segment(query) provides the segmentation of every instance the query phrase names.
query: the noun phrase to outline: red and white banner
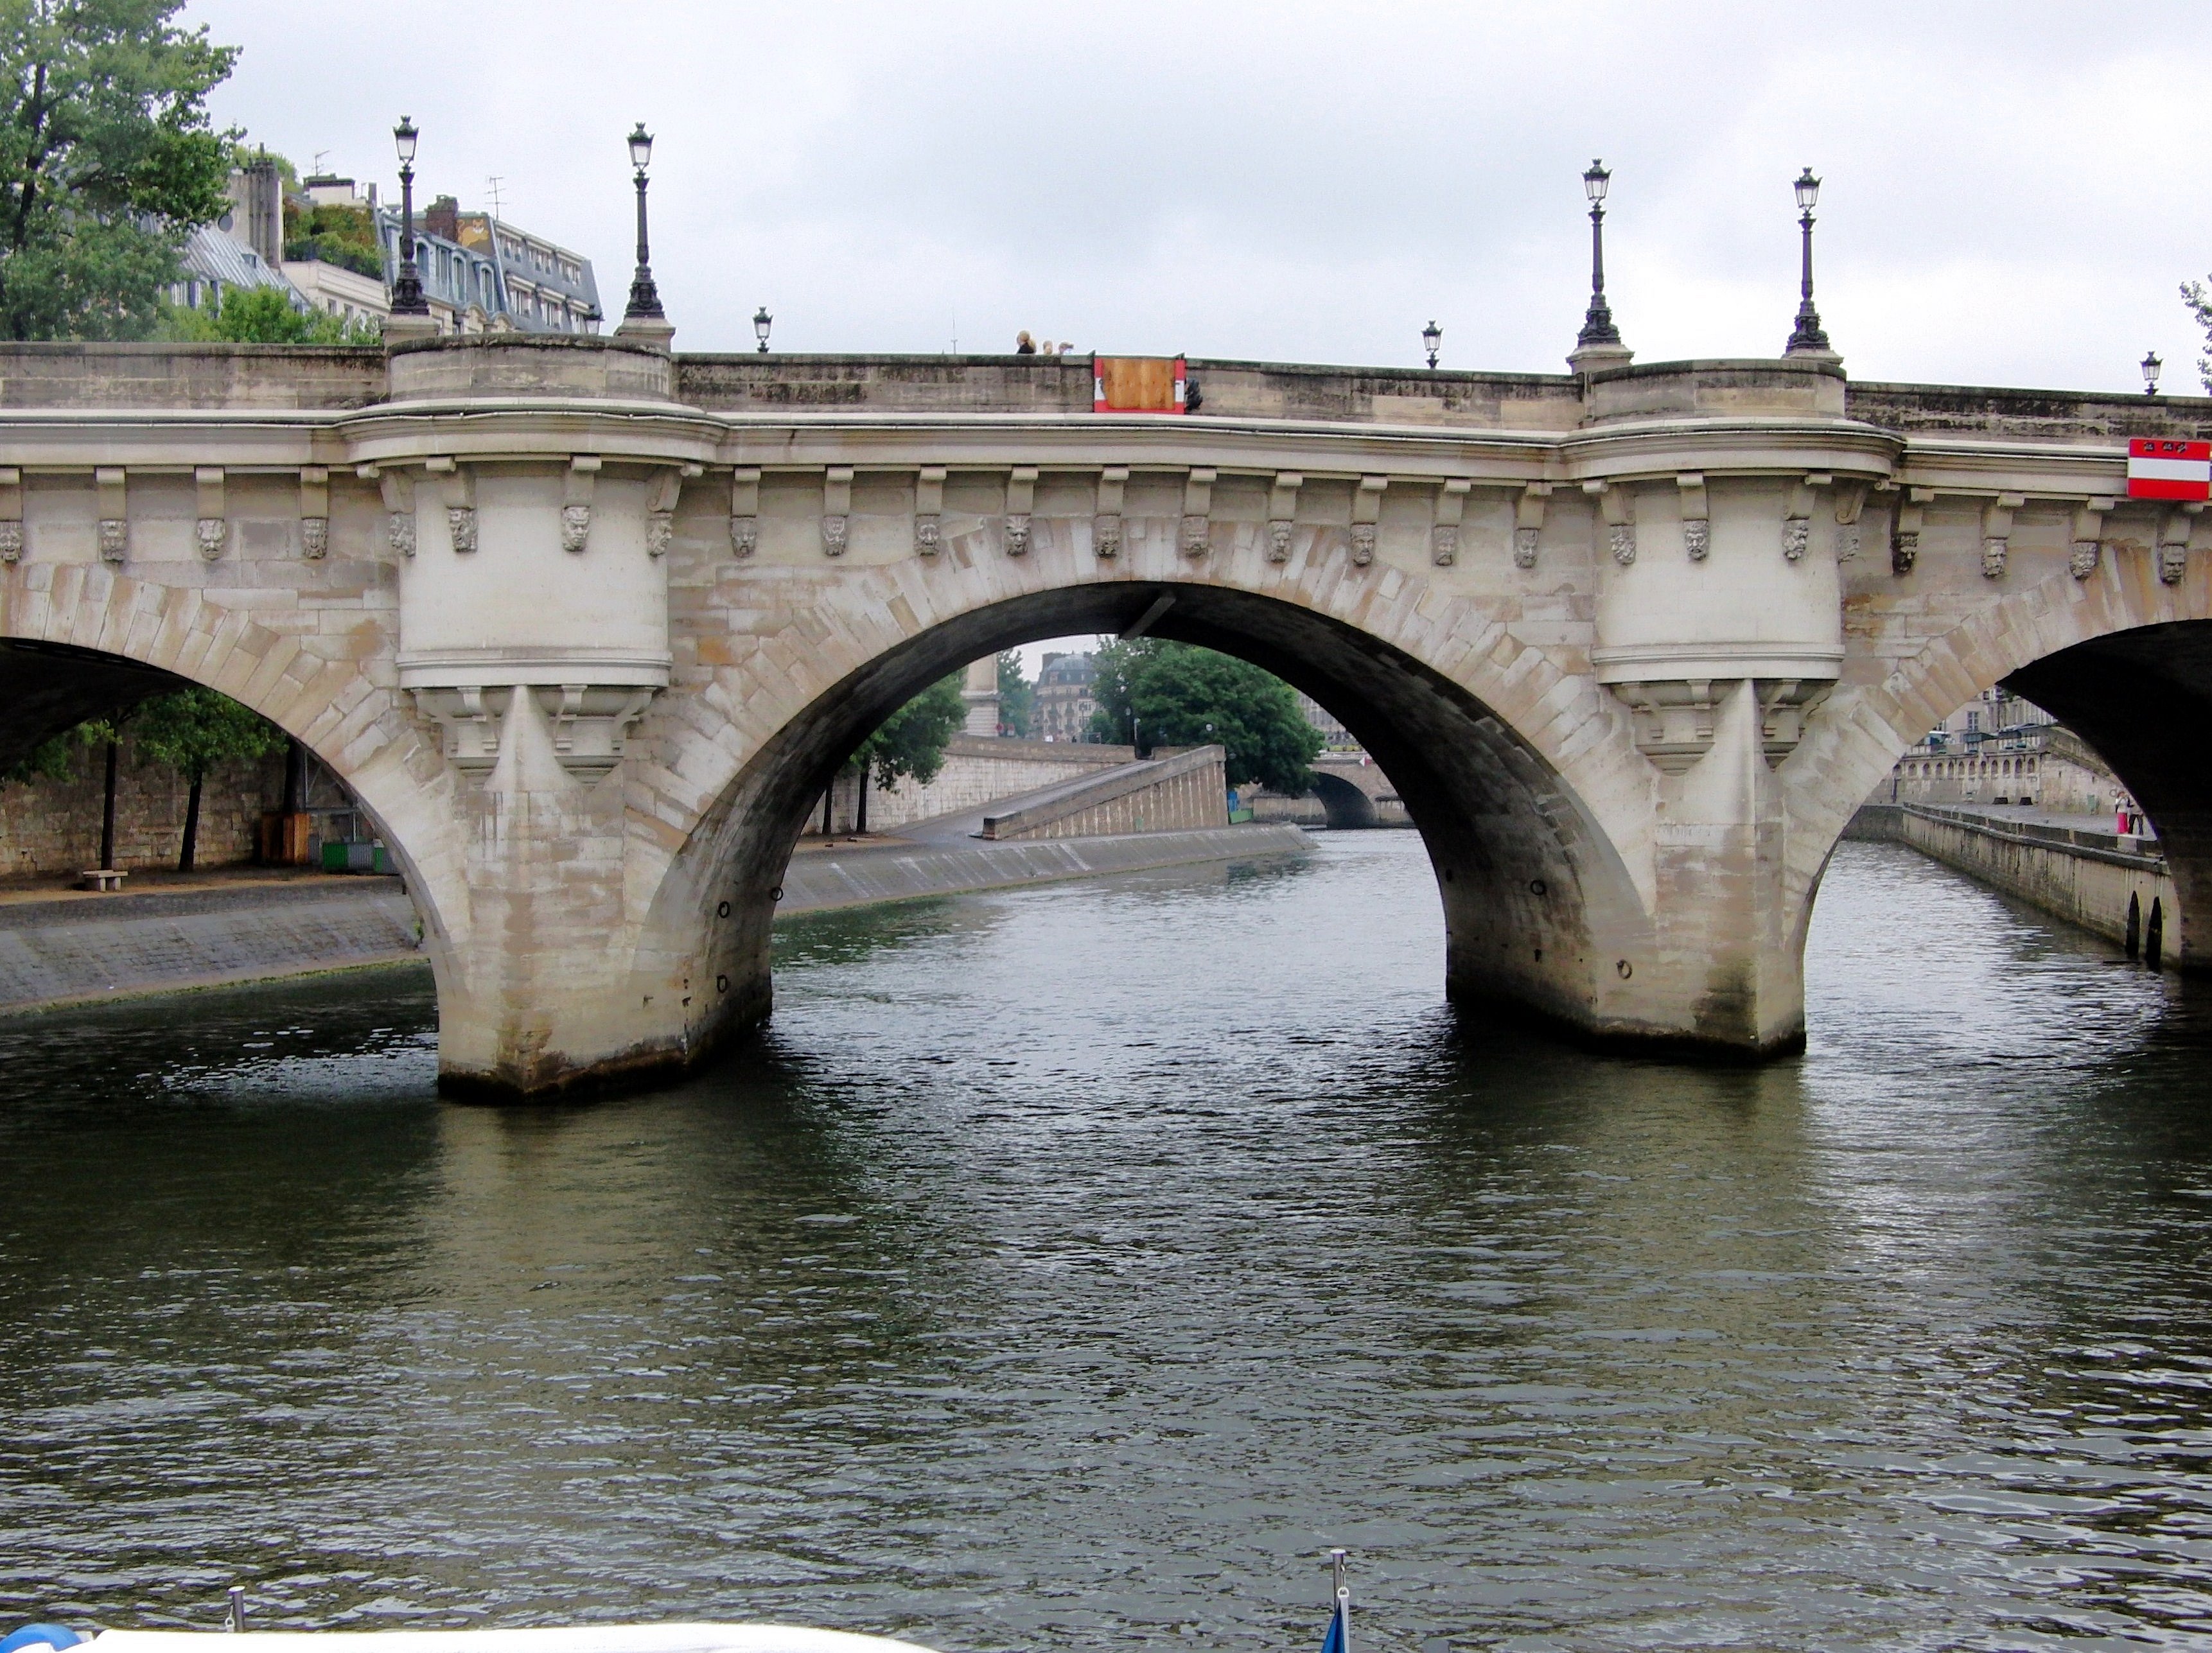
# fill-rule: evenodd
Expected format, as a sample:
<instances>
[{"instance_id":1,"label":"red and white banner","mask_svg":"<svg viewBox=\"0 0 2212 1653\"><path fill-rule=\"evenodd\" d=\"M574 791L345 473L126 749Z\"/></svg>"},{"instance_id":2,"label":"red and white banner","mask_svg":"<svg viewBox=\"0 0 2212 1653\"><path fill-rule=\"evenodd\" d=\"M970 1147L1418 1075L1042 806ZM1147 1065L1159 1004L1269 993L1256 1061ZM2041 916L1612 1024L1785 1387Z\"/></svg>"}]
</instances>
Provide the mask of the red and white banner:
<instances>
[{"instance_id":1,"label":"red and white banner","mask_svg":"<svg viewBox=\"0 0 2212 1653\"><path fill-rule=\"evenodd\" d=\"M2129 445L2128 490L2130 498L2173 501L2206 501L2212 498L2212 442L2147 438L2131 439Z\"/></svg>"}]
</instances>

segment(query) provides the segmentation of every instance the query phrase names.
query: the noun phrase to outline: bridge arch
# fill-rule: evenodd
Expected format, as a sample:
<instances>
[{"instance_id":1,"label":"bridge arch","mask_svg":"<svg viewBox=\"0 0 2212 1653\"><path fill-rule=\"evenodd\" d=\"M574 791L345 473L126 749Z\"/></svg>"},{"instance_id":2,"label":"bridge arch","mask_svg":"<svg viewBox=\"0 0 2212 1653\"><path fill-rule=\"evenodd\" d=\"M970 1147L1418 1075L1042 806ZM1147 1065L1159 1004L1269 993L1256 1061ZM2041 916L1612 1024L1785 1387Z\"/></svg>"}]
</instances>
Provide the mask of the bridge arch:
<instances>
[{"instance_id":1,"label":"bridge arch","mask_svg":"<svg viewBox=\"0 0 2212 1653\"><path fill-rule=\"evenodd\" d=\"M1341 775L1318 769L1315 771L1312 792L1323 806L1327 827L1336 830L1371 829L1378 823L1375 799Z\"/></svg>"},{"instance_id":2,"label":"bridge arch","mask_svg":"<svg viewBox=\"0 0 2212 1653\"><path fill-rule=\"evenodd\" d=\"M2112 766L2157 827L2182 907L2169 921L2166 951L2184 968L2212 966L2212 773L2193 759L2193 741L2180 734L2212 714L2212 566L2193 558L2178 582L2164 583L2148 548L2106 545L2091 577L2078 580L2062 568L2043 579L1972 606L1878 680L1845 684L1831 697L1782 771L1792 824L1788 877L1801 948L1821 873L1853 811L1887 776L1900 756L1954 710L1985 690L2003 684L2034 702L2075 731Z\"/></svg>"},{"instance_id":3,"label":"bridge arch","mask_svg":"<svg viewBox=\"0 0 2212 1653\"><path fill-rule=\"evenodd\" d=\"M0 726L0 758L9 762L44 738L105 711L191 684L221 691L300 741L345 783L395 858L423 927L423 951L433 969L443 1017L454 997L468 991L455 955L471 915L450 798L452 776L438 750L345 650L325 655L188 587L143 580L103 567L62 564L27 567L0 595L0 690L14 689Z\"/></svg>"},{"instance_id":4,"label":"bridge arch","mask_svg":"<svg viewBox=\"0 0 2212 1653\"><path fill-rule=\"evenodd\" d=\"M966 662L1038 637L1130 629L1218 649L1258 663L1329 706L1391 775L1431 854L1446 912L1448 992L1458 1001L1510 1000L1584 1030L1624 1017L1622 958L1652 959L1654 937L1632 834L1624 853L1604 809L1647 804L1650 771L1628 739L1626 714L1587 681L1570 679L1462 601L1439 623L1418 580L1391 574L1395 602L1349 601L1322 558L1300 569L1231 557L1226 578L1173 552L1102 575L1069 546L1060 569L1043 546L1027 562L981 558L953 588L963 600L932 611L892 569L877 573L878 590L833 614L814 609L812 646L801 656L782 655L783 681L733 671L716 699L737 713L773 707L744 750L732 751L726 731L687 729L661 748L669 771L684 775L720 757L714 788L655 893L638 953L638 994L689 987L685 1047L697 1054L769 1011L769 956L776 883L813 804L854 745L908 696ZM848 570L836 594L848 599L860 571Z\"/></svg>"}]
</instances>

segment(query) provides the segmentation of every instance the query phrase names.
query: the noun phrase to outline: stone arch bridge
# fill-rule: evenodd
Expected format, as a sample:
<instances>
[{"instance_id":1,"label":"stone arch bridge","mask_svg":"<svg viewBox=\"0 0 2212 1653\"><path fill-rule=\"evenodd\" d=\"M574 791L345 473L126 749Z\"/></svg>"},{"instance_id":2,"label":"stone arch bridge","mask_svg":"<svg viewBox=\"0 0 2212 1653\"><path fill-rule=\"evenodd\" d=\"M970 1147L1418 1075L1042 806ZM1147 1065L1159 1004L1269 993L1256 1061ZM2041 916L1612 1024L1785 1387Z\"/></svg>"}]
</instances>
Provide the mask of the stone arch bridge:
<instances>
[{"instance_id":1,"label":"stone arch bridge","mask_svg":"<svg viewBox=\"0 0 2212 1653\"><path fill-rule=\"evenodd\" d=\"M2212 403L1850 383L1830 359L1665 363L1556 377L1194 363L1204 410L1193 416L1094 414L1087 359L676 356L621 340L493 337L362 349L31 344L0 354L0 746L20 747L93 708L187 678L236 696L307 744L352 787L404 868L439 985L441 1073L452 1088L516 1096L672 1073L766 1014L775 880L823 781L875 722L927 681L1006 645L1044 635L1137 629L1234 651L1279 672L1334 710L1393 779L1431 852L1448 921L1447 986L1458 1000L1509 1000L1589 1038L1759 1056L1802 1042L1801 948L1823 867L1850 812L1907 744L1984 686L2009 681L2069 721L2112 760L2158 823L2182 893L2180 962L2205 961L2212 772L2173 763L2164 729L2212 695L2212 530L2201 511L2125 499L2125 439L2212 434Z\"/></svg>"}]
</instances>

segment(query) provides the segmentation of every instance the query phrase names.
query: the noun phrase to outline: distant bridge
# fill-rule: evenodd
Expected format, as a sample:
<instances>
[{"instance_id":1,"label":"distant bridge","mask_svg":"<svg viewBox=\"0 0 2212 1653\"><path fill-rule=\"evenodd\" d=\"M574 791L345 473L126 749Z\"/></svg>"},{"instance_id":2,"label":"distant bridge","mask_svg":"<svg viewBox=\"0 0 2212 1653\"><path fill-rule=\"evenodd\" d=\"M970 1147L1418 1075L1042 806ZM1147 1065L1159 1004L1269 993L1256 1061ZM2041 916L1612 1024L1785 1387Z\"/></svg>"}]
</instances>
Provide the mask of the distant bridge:
<instances>
[{"instance_id":1,"label":"distant bridge","mask_svg":"<svg viewBox=\"0 0 2212 1653\"><path fill-rule=\"evenodd\" d=\"M677 1071L768 1012L774 887L806 815L857 740L921 686L1001 647L1042 636L1139 628L1243 654L1336 712L1397 785L1432 854L1446 912L1449 991L1525 1006L1590 1037L1766 1054L1802 1040L1801 949L1822 868L1854 806L1939 717L1991 684L2011 683L2090 739L2154 817L2175 872L2183 963L2202 963L2212 769L2179 761L2160 732L2212 695L2212 539L2202 509L2125 498L2125 439L2212 434L2212 403L2005 390L1849 384L1832 358L1649 364L1564 376L1190 363L1204 410L1195 416L1094 414L1085 358L673 356L623 340L497 337L364 349L30 344L0 349L0 672L20 745L124 696L189 679L233 695L307 743L355 791L404 868L439 982L441 1071L453 1086L512 1095Z\"/></svg>"}]
</instances>

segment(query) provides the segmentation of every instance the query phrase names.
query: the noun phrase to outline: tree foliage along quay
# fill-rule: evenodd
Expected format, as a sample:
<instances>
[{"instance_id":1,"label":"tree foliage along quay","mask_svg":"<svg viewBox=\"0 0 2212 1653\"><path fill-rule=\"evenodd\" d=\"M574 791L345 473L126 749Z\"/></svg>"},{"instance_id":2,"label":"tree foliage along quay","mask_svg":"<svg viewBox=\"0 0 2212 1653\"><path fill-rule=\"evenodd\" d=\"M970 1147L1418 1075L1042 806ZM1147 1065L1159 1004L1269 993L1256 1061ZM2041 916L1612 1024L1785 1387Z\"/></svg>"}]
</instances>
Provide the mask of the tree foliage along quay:
<instances>
[{"instance_id":1,"label":"tree foliage along quay","mask_svg":"<svg viewBox=\"0 0 2212 1653\"><path fill-rule=\"evenodd\" d=\"M1028 739L1033 735L1036 686L1027 679L1019 650L1006 650L996 656L1000 728L1003 735Z\"/></svg>"},{"instance_id":2,"label":"tree foliage along quay","mask_svg":"<svg viewBox=\"0 0 2212 1653\"><path fill-rule=\"evenodd\" d=\"M175 770L188 782L189 791L178 870L191 871L195 860L203 784L208 771L222 763L260 757L282 748L285 737L273 726L239 703L210 689L190 688L144 702L134 719L134 736L142 760L157 763Z\"/></svg>"},{"instance_id":3,"label":"tree foliage along quay","mask_svg":"<svg viewBox=\"0 0 2212 1653\"><path fill-rule=\"evenodd\" d=\"M331 313L296 309L283 291L276 288L230 289L224 291L220 307L173 307L167 309L161 331L167 337L184 342L206 341L298 344L376 345L381 342L381 328L374 323L349 321Z\"/></svg>"},{"instance_id":4,"label":"tree foliage along quay","mask_svg":"<svg viewBox=\"0 0 2212 1653\"><path fill-rule=\"evenodd\" d=\"M225 209L230 135L212 129L204 103L209 92L229 75L238 51L210 43L205 26L191 30L173 24L181 0L0 0L0 332L13 339L142 337L154 329L187 234Z\"/></svg>"},{"instance_id":5,"label":"tree foliage along quay","mask_svg":"<svg viewBox=\"0 0 2212 1653\"><path fill-rule=\"evenodd\" d=\"M1255 665L1214 651L1183 643L1146 638L1109 644L1099 651L1091 736L1099 741L1152 748L1218 744L1226 749L1226 778L1231 786L1258 781L1277 793L1297 796L1312 787L1311 760L1322 750L1322 738L1304 718L1291 687Z\"/></svg>"}]
</instances>

